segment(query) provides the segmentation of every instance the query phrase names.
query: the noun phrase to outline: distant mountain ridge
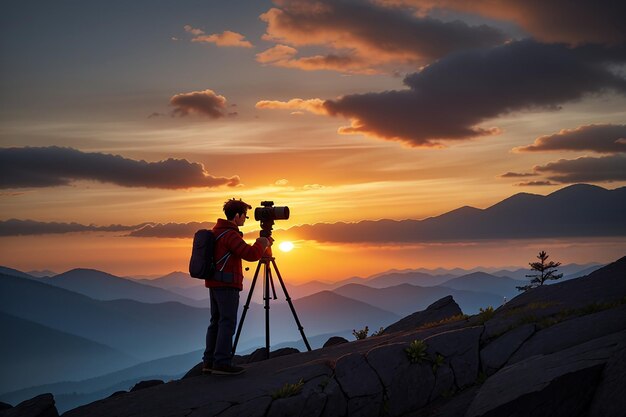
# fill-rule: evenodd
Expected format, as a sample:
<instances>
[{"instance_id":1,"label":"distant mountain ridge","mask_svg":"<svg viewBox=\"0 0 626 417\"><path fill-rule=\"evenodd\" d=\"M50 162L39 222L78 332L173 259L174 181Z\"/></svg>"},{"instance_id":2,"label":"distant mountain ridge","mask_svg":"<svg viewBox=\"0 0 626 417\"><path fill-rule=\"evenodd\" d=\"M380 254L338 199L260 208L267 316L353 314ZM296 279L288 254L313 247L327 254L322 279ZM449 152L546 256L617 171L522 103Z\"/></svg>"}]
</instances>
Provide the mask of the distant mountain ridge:
<instances>
[{"instance_id":1,"label":"distant mountain ridge","mask_svg":"<svg viewBox=\"0 0 626 417\"><path fill-rule=\"evenodd\" d=\"M441 215L420 220L368 220L355 223L324 223L296 226L284 231L277 231L281 238L294 238L332 242L397 242L460 241L480 239L521 239L530 238L626 236L626 187L609 190L596 186L585 184L578 184L569 186L545 196L525 193L519 193L485 209L479 209L465 206Z\"/></svg>"}]
</instances>

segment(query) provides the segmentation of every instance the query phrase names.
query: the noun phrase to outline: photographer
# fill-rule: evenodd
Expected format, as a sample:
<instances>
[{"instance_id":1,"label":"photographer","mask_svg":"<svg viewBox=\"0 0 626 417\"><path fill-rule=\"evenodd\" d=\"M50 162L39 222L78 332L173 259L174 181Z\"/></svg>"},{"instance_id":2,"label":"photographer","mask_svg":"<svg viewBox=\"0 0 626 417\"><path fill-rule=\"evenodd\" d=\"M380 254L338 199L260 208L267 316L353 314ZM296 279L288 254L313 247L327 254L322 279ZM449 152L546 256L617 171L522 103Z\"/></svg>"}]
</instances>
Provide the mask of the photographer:
<instances>
[{"instance_id":1,"label":"photographer","mask_svg":"<svg viewBox=\"0 0 626 417\"><path fill-rule=\"evenodd\" d=\"M205 281L205 286L209 288L210 296L211 320L207 330L206 339L206 347L203 358L203 373L212 373L218 375L235 375L244 372L244 368L233 366L231 354L232 346L232 338L236 328L239 299L239 293L243 288L243 282L242 259L251 262L258 261L274 239L263 237L259 237L253 245L249 245L242 239L243 233L239 231L239 226L243 226L247 218L247 211L253 207L240 200L230 199L222 206L227 219L218 219L212 230L216 238L214 255L217 269L214 279Z\"/></svg>"}]
</instances>

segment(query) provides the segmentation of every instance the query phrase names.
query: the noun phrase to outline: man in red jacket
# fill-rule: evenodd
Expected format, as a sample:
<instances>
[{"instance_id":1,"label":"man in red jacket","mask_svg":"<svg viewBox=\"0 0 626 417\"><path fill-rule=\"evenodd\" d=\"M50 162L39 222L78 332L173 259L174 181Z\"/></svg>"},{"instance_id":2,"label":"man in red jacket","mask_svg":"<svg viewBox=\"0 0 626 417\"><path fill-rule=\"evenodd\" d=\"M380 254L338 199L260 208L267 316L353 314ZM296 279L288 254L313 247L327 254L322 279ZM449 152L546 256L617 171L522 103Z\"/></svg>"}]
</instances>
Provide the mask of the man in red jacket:
<instances>
[{"instance_id":1,"label":"man in red jacket","mask_svg":"<svg viewBox=\"0 0 626 417\"><path fill-rule=\"evenodd\" d=\"M232 338L236 328L239 299L239 293L243 288L243 282L242 259L251 262L258 261L271 243L270 239L260 236L253 245L249 245L242 239L243 233L239 231L239 226L243 226L247 217L247 211L253 207L240 200L231 199L226 202L223 209L227 219L218 219L212 230L216 239L214 258L217 270L212 280L205 280L205 286L209 288L210 298L211 317L206 336L206 347L203 358L203 373L211 373L219 375L235 375L244 372L244 368L233 366L231 353L232 349Z\"/></svg>"}]
</instances>

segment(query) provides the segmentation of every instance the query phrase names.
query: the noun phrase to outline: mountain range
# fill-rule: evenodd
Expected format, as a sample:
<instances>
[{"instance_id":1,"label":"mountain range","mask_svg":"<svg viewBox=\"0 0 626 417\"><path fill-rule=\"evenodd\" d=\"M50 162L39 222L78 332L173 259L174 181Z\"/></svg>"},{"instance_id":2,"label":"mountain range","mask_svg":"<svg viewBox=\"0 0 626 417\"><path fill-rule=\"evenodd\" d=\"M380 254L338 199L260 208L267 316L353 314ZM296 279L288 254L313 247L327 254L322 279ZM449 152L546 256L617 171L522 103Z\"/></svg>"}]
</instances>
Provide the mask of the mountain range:
<instances>
[{"instance_id":1,"label":"mountain range","mask_svg":"<svg viewBox=\"0 0 626 417\"><path fill-rule=\"evenodd\" d=\"M518 193L485 209L464 206L441 215L420 220L370 220L353 223L320 224L296 226L276 234L282 239L301 239L331 242L418 242L441 241L472 241L478 239L511 239L577 237L626 236L626 187L609 190L596 186L585 184L575 184L556 191L546 196L526 193Z\"/></svg>"}]
</instances>

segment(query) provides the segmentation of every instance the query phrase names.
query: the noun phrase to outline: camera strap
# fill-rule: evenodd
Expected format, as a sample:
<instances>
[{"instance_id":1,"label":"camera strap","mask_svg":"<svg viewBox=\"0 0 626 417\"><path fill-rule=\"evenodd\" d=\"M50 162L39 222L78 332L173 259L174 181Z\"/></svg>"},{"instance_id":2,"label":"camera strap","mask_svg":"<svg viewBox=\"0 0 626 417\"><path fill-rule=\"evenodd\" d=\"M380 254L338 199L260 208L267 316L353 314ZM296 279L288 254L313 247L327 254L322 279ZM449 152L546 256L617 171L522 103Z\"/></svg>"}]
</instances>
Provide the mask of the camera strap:
<instances>
[{"instance_id":1,"label":"camera strap","mask_svg":"<svg viewBox=\"0 0 626 417\"><path fill-rule=\"evenodd\" d=\"M219 271L222 272L227 262L231 255L231 254L230 250L224 255L223 255L219 260L215 262L215 265L217 265L221 262L223 262L223 264ZM223 236L231 230L226 230L216 237L216 242Z\"/></svg>"}]
</instances>

